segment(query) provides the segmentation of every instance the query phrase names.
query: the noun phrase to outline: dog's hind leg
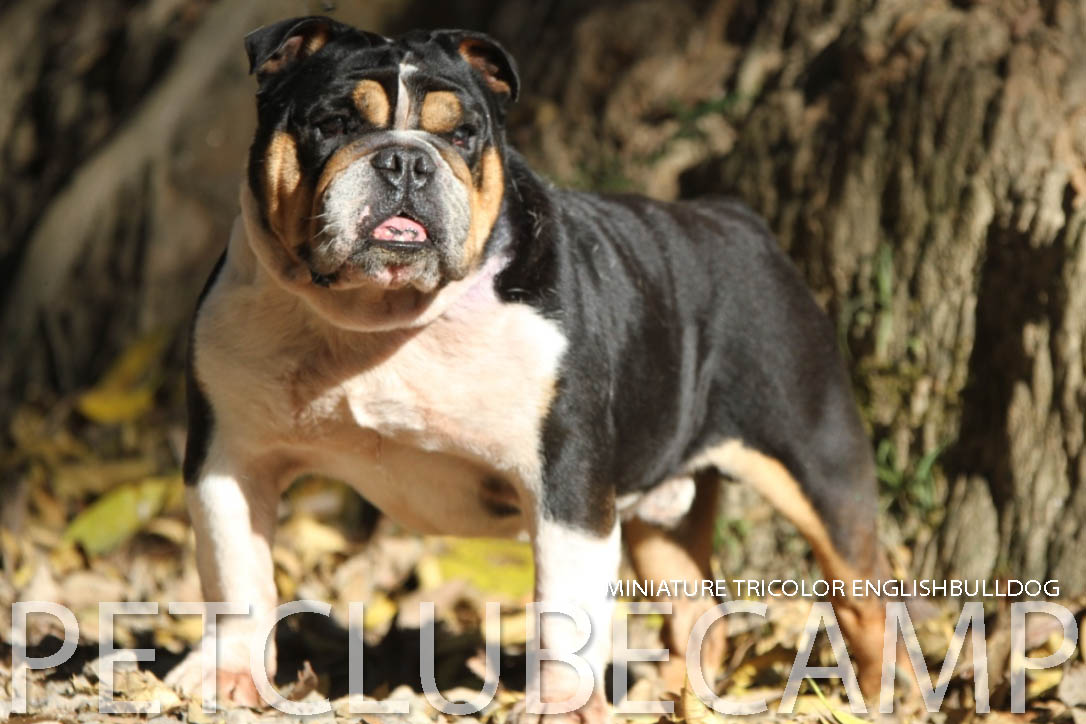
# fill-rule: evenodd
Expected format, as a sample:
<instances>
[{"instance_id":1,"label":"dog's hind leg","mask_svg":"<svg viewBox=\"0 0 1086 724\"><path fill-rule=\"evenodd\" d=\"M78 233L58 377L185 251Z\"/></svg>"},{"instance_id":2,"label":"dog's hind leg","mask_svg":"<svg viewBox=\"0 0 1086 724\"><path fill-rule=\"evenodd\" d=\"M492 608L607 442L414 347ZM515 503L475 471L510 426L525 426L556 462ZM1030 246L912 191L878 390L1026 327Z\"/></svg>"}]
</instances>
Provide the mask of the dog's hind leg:
<instances>
[{"instance_id":1,"label":"dog's hind leg","mask_svg":"<svg viewBox=\"0 0 1086 724\"><path fill-rule=\"evenodd\" d=\"M845 451L838 460L826 460L822 466L811 464L811 470L820 470L818 479L799 482L780 461L733 439L711 448L696 458L696 465L713 465L723 473L752 486L794 525L809 543L825 578L843 581L846 595L831 597L836 616L857 666L861 690L869 697L877 695L880 686L885 608L880 598L849 596L854 581L882 579L889 571L878 545L873 464L859 439L852 445L844 445ZM814 504L809 494L812 489L818 492L818 506Z\"/></svg>"},{"instance_id":2,"label":"dog's hind leg","mask_svg":"<svg viewBox=\"0 0 1086 724\"><path fill-rule=\"evenodd\" d=\"M681 589L668 598L656 598L672 603L672 614L666 618L662 641L669 652L669 660L661 662L660 671L666 690L677 692L682 688L686 674L686 658L691 630L699 617L718 603L711 595L702 596L701 581L711 578L710 564L720 483L717 472L708 470L694 476L695 493L689 511L677 526L671 529L635 516L623 523L623 535L638 578L659 583L678 579L687 582L689 589L698 591L698 596L686 596ZM723 618L711 626L701 646L701 663L703 675L710 686L721 667L725 651L726 626Z\"/></svg>"}]
</instances>

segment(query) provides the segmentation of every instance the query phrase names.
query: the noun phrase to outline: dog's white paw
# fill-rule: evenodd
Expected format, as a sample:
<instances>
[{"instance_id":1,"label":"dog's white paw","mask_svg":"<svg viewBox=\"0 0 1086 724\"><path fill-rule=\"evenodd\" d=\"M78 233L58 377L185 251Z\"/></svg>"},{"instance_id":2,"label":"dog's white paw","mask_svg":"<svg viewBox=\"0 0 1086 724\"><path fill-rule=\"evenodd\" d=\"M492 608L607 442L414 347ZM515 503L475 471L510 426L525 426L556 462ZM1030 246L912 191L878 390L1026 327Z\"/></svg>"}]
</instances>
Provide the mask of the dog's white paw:
<instances>
[{"instance_id":1,"label":"dog's white paw","mask_svg":"<svg viewBox=\"0 0 1086 724\"><path fill-rule=\"evenodd\" d=\"M241 706L252 708L262 708L266 705L258 691L250 670L246 667L231 669L221 668L204 670L201 653L199 649L193 651L167 674L165 683L183 696L198 701L202 700L205 682L215 685L215 708L223 708Z\"/></svg>"},{"instance_id":2,"label":"dog's white paw","mask_svg":"<svg viewBox=\"0 0 1086 724\"><path fill-rule=\"evenodd\" d=\"M594 692L586 704L579 709L567 713L555 714L545 714L531 713L527 711L526 700L521 700L511 710L506 724L610 724L612 720L611 709L602 693ZM558 698L553 700L558 701L563 699Z\"/></svg>"}]
</instances>

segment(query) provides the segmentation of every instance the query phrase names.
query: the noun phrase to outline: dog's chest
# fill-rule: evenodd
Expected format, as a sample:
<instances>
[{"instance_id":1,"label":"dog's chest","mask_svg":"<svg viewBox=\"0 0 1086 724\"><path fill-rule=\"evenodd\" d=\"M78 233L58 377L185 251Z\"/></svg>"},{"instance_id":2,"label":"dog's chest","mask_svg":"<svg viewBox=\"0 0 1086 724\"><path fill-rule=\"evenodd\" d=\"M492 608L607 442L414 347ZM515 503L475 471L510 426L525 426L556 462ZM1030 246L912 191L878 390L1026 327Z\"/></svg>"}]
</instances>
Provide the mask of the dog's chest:
<instances>
[{"instance_id":1,"label":"dog's chest","mask_svg":"<svg viewBox=\"0 0 1086 724\"><path fill-rule=\"evenodd\" d=\"M557 325L526 305L501 303L490 291L470 293L445 315L419 330L318 341L310 353L293 359L286 373L290 423L299 440L338 461L333 467L350 467L361 455L389 468L396 478L412 477L410 454L402 465L393 450L416 451L433 463L435 456L449 456L531 487L538 477L541 427L554 393L557 371L566 342Z\"/></svg>"}]
</instances>

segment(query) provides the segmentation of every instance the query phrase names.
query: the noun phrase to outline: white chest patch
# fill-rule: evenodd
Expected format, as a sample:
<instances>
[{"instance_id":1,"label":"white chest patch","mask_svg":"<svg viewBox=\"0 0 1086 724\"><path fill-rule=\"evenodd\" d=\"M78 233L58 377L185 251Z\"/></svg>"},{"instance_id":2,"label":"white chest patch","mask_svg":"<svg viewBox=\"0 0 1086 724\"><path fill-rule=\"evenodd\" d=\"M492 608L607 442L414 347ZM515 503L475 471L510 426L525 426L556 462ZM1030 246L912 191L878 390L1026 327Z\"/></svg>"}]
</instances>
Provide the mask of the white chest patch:
<instances>
[{"instance_id":1,"label":"white chest patch","mask_svg":"<svg viewBox=\"0 0 1086 724\"><path fill-rule=\"evenodd\" d=\"M278 453L291 475L318 473L344 480L393 518L423 532L463 535L513 535L525 526L524 515L510 514L510 498L525 513L539 493L541 428L554 394L556 376L566 341L557 324L526 305L504 303L495 296L490 275L468 290L439 317L421 328L380 333L354 333L289 322L300 312L275 314L257 294L218 285L205 303L197 328L197 372L209 395L219 433L252 454Z\"/></svg>"}]
</instances>

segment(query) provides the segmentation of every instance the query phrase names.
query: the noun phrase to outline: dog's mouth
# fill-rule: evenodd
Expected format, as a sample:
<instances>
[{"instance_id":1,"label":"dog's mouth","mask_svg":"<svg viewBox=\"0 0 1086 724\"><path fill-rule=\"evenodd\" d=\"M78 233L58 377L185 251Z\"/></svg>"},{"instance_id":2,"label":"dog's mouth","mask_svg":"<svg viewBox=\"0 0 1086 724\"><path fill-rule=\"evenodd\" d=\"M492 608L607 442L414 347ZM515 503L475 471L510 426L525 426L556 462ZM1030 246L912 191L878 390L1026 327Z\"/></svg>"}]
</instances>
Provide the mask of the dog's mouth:
<instances>
[{"instance_id":1,"label":"dog's mouth","mask_svg":"<svg viewBox=\"0 0 1086 724\"><path fill-rule=\"evenodd\" d=\"M378 225L371 234L371 238L381 241L392 241L410 243L425 242L427 238L427 229L419 222L409 217L401 215L396 215L388 218Z\"/></svg>"},{"instance_id":2,"label":"dog's mouth","mask_svg":"<svg viewBox=\"0 0 1086 724\"><path fill-rule=\"evenodd\" d=\"M387 218L376 226L370 234L370 244L393 251L409 252L419 250L428 245L430 240L427 228L417 220L401 213Z\"/></svg>"},{"instance_id":3,"label":"dog's mouth","mask_svg":"<svg viewBox=\"0 0 1086 724\"><path fill-rule=\"evenodd\" d=\"M305 245L299 249L299 255L309 267L313 284L324 287L348 288L363 283L376 283L380 286L395 288L415 281L439 262L435 255L439 250L439 245L427 224L409 210L400 208L376 223L371 222L360 224L354 242L349 246L344 244L337 250L333 244L315 248Z\"/></svg>"}]
</instances>

